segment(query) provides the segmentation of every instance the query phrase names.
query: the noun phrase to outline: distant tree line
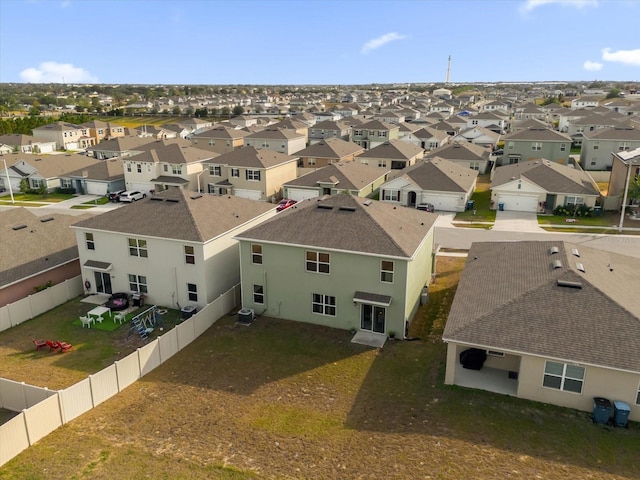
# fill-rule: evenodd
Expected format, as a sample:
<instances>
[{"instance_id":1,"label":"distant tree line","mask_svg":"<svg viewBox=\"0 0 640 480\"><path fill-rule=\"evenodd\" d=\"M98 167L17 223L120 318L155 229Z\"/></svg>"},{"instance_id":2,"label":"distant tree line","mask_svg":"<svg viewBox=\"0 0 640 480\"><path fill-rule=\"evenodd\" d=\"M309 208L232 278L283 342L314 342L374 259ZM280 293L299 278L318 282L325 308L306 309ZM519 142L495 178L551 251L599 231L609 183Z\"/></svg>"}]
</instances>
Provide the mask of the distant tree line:
<instances>
[{"instance_id":1,"label":"distant tree line","mask_svg":"<svg viewBox=\"0 0 640 480\"><path fill-rule=\"evenodd\" d=\"M37 116L16 117L7 119L0 119L0 135L11 134L21 134L32 135L32 130L38 127L59 121L71 123L78 125L85 122L90 121L92 117L85 115L64 114L59 117Z\"/></svg>"}]
</instances>

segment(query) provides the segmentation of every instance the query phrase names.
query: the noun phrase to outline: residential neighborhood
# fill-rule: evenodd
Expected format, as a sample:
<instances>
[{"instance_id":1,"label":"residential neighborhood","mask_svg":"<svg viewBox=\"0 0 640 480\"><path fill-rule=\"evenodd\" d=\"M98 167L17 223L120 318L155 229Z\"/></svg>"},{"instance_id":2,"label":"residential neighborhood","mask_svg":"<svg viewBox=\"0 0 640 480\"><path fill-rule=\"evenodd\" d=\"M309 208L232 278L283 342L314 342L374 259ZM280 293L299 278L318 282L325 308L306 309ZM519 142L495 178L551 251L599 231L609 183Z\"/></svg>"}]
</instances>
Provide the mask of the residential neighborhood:
<instances>
[{"instance_id":1,"label":"residential neighborhood","mask_svg":"<svg viewBox=\"0 0 640 480\"><path fill-rule=\"evenodd\" d=\"M0 335L10 335L60 310L77 312L72 318L56 317L73 347L57 358L73 359L101 329L119 345L108 362L117 377L126 352L134 352L146 379L194 359L189 373L178 373L186 384L204 379L206 395L236 395L240 404L265 393L277 406L283 397L276 384L288 381L285 411L302 398L329 412L353 389L352 406L339 411L360 430L381 434L362 411L383 401L392 409L401 405L412 435L427 433L435 398L448 398L458 407L474 402L514 405L517 411L547 411L572 422L635 435L640 417L640 364L635 353L637 340L640 231L640 95L631 92L614 100L565 89L566 99L558 104L557 85L472 85L459 90L450 85L410 85L282 88L238 86L162 95L147 102L119 99L121 115L106 116L87 109L74 118L52 106L49 121L24 132L0 132L0 221L6 246L0 258ZM2 396L3 381L45 387L4 368L0 360L0 408L9 422L23 414ZM249 388L253 354L265 357L258 383ZM37 333L23 333L31 353L42 354ZM610 399L612 408L602 423L594 401ZM350 385L339 388L329 370L345 362L350 366L334 373ZM95 90L96 103L113 106L114 98ZM357 369L358 358L370 358L368 374ZM61 399L73 385L52 388ZM410 392L404 400L391 393L397 387ZM98 395L97 370L87 373ZM276 353L261 350L262 334ZM278 364L292 368L290 376L276 372ZM19 451L0 456L3 462L20 457ZM132 388L118 388L108 395L126 395ZM411 414L419 402L432 406ZM140 352L157 347L148 359ZM86 407L95 410L107 397ZM98 322L87 317L101 311Z\"/></svg>"}]
</instances>

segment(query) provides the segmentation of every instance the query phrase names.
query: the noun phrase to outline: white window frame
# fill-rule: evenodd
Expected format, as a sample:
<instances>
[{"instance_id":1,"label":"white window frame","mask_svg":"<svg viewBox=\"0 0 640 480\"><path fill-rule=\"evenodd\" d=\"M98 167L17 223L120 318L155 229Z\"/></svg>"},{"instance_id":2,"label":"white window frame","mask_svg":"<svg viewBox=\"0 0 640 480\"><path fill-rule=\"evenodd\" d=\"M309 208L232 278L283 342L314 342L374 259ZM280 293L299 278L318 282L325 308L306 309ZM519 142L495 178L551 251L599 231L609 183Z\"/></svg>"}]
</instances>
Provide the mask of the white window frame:
<instances>
[{"instance_id":1,"label":"white window frame","mask_svg":"<svg viewBox=\"0 0 640 480\"><path fill-rule=\"evenodd\" d=\"M231 168L231 177L235 178L239 178L240 176L240 169L238 168Z\"/></svg>"},{"instance_id":2,"label":"white window frame","mask_svg":"<svg viewBox=\"0 0 640 480\"><path fill-rule=\"evenodd\" d=\"M217 165L209 165L209 174L212 176L221 176L221 166Z\"/></svg>"},{"instance_id":3,"label":"white window frame","mask_svg":"<svg viewBox=\"0 0 640 480\"><path fill-rule=\"evenodd\" d=\"M330 253L317 251L307 250L305 253L305 269L307 272L328 275L330 275Z\"/></svg>"},{"instance_id":4,"label":"white window frame","mask_svg":"<svg viewBox=\"0 0 640 480\"><path fill-rule=\"evenodd\" d=\"M246 173L246 180L251 181L260 181L261 179L260 170L257 170L247 169L245 173Z\"/></svg>"},{"instance_id":5,"label":"white window frame","mask_svg":"<svg viewBox=\"0 0 640 480\"><path fill-rule=\"evenodd\" d=\"M148 252L147 241L142 239L132 238L128 238L129 253L131 257L132 256L143 258L148 258Z\"/></svg>"},{"instance_id":6,"label":"white window frame","mask_svg":"<svg viewBox=\"0 0 640 480\"><path fill-rule=\"evenodd\" d=\"M380 267L380 282L384 283L393 284L394 282L394 274L395 262L388 260L381 260Z\"/></svg>"},{"instance_id":7,"label":"white window frame","mask_svg":"<svg viewBox=\"0 0 640 480\"><path fill-rule=\"evenodd\" d=\"M186 264L194 265L196 262L195 253L195 249L194 247L189 245L185 245L184 247L185 261Z\"/></svg>"},{"instance_id":8,"label":"white window frame","mask_svg":"<svg viewBox=\"0 0 640 480\"><path fill-rule=\"evenodd\" d=\"M146 276L132 274L128 274L129 288L132 291L142 293L148 293L148 288Z\"/></svg>"},{"instance_id":9,"label":"white window frame","mask_svg":"<svg viewBox=\"0 0 640 480\"><path fill-rule=\"evenodd\" d=\"M86 246L88 250L95 250L95 242L93 233L87 232L85 232L85 236Z\"/></svg>"},{"instance_id":10,"label":"white window frame","mask_svg":"<svg viewBox=\"0 0 640 480\"><path fill-rule=\"evenodd\" d=\"M258 265L262 265L263 263L263 248L262 244L251 243L251 256L252 264Z\"/></svg>"},{"instance_id":11,"label":"white window frame","mask_svg":"<svg viewBox=\"0 0 640 480\"><path fill-rule=\"evenodd\" d=\"M182 174L182 165L180 164L178 165L172 165L172 174L177 175L178 175Z\"/></svg>"},{"instance_id":12,"label":"white window frame","mask_svg":"<svg viewBox=\"0 0 640 480\"><path fill-rule=\"evenodd\" d=\"M383 200L386 201L390 201L399 202L400 200L400 190L390 190L384 189L383 192Z\"/></svg>"},{"instance_id":13,"label":"white window frame","mask_svg":"<svg viewBox=\"0 0 640 480\"><path fill-rule=\"evenodd\" d=\"M264 305L264 287L263 285L253 284L253 303L256 304L260 305Z\"/></svg>"},{"instance_id":14,"label":"white window frame","mask_svg":"<svg viewBox=\"0 0 640 480\"><path fill-rule=\"evenodd\" d=\"M584 197L574 196L565 196L565 199L564 206L571 207L578 207L584 205ZM569 200L571 199L572 201Z\"/></svg>"},{"instance_id":15,"label":"white window frame","mask_svg":"<svg viewBox=\"0 0 640 480\"><path fill-rule=\"evenodd\" d=\"M329 295L314 293L312 293L312 306L311 310L313 314L327 316L335 317L337 312L337 306L336 297Z\"/></svg>"},{"instance_id":16,"label":"white window frame","mask_svg":"<svg viewBox=\"0 0 640 480\"><path fill-rule=\"evenodd\" d=\"M542 149L542 143L540 142L532 142L532 150L535 151L541 151Z\"/></svg>"},{"instance_id":17,"label":"white window frame","mask_svg":"<svg viewBox=\"0 0 640 480\"><path fill-rule=\"evenodd\" d=\"M544 367L542 384L543 388L547 388L575 394L582 394L585 378L586 368L578 365L573 365L560 362L555 362L547 360ZM580 386L579 392L568 388L567 382L579 382ZM548 371L548 367L552 365L558 367L558 366L562 368L562 373L550 372ZM567 370L581 369L582 373L581 378L570 373ZM560 383L558 386L550 385L547 380L549 379L559 379Z\"/></svg>"},{"instance_id":18,"label":"white window frame","mask_svg":"<svg viewBox=\"0 0 640 480\"><path fill-rule=\"evenodd\" d=\"M187 292L189 301L197 302L198 300L197 284L188 283L187 284Z\"/></svg>"}]
</instances>

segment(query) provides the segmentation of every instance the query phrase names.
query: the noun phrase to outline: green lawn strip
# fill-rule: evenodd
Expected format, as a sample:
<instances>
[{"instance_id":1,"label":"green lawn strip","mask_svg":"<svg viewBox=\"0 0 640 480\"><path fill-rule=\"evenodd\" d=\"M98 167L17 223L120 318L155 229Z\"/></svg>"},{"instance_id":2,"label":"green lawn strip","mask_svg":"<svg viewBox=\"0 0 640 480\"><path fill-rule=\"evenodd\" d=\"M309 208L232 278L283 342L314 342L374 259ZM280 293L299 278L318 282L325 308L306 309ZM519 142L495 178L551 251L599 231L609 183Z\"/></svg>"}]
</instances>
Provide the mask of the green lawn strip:
<instances>
[{"instance_id":1,"label":"green lawn strip","mask_svg":"<svg viewBox=\"0 0 640 480\"><path fill-rule=\"evenodd\" d=\"M95 207L95 205L86 205L82 204L84 205L75 205L70 207L70 209L74 209L87 210L91 209Z\"/></svg>"},{"instance_id":2,"label":"green lawn strip","mask_svg":"<svg viewBox=\"0 0 640 480\"><path fill-rule=\"evenodd\" d=\"M30 202L28 201L42 202L55 203L60 202L74 198L74 194L65 194L51 193L43 195L23 193L14 193L14 201L21 201Z\"/></svg>"},{"instance_id":3,"label":"green lawn strip","mask_svg":"<svg viewBox=\"0 0 640 480\"><path fill-rule=\"evenodd\" d=\"M46 203L28 202L21 202L17 201L13 202L10 200L0 200L0 205L13 206L34 207L40 207L50 205Z\"/></svg>"},{"instance_id":4,"label":"green lawn strip","mask_svg":"<svg viewBox=\"0 0 640 480\"><path fill-rule=\"evenodd\" d=\"M455 216L454 220L463 221L482 221L495 222L496 212L495 210L491 210L490 205L491 194L490 190L483 190L477 189L474 193L471 199L474 203L474 208L463 212L458 212Z\"/></svg>"},{"instance_id":5,"label":"green lawn strip","mask_svg":"<svg viewBox=\"0 0 640 480\"><path fill-rule=\"evenodd\" d=\"M103 205L109 203L109 199L107 197L101 196L103 197L98 197L92 200L87 201L82 203L84 204L82 205Z\"/></svg>"},{"instance_id":6,"label":"green lawn strip","mask_svg":"<svg viewBox=\"0 0 640 480\"><path fill-rule=\"evenodd\" d=\"M589 217L575 217L576 223L566 221L574 219L574 217L559 216L555 215L538 215L538 225L561 225L569 223L575 225L577 225L611 227L615 226L619 220L619 215L616 222L616 216L611 214L605 214L605 215Z\"/></svg>"}]
</instances>

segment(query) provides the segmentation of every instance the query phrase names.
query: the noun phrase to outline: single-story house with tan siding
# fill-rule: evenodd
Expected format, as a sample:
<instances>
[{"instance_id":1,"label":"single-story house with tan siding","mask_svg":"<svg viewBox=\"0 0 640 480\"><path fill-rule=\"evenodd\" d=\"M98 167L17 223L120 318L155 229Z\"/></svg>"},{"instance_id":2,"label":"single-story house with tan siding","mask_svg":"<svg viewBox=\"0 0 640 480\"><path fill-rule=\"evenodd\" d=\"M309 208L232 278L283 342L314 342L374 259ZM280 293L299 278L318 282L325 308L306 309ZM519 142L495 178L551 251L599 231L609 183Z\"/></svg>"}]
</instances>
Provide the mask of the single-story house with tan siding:
<instances>
[{"instance_id":1,"label":"single-story house with tan siding","mask_svg":"<svg viewBox=\"0 0 640 480\"><path fill-rule=\"evenodd\" d=\"M600 195L597 185L589 174L585 172L578 166L574 167L560 164L544 159L537 159L499 167L492 172L491 193L491 205L493 209L499 209L501 203L503 210L538 212L552 211L557 207L562 206L570 209L582 206L594 207Z\"/></svg>"},{"instance_id":2,"label":"single-story house with tan siding","mask_svg":"<svg viewBox=\"0 0 640 480\"><path fill-rule=\"evenodd\" d=\"M625 402L631 407L630 420L640 421L640 311L639 280L640 259L560 241L473 243L454 298L442 339L448 344L445 383L484 390L586 411L592 411L594 396ZM481 359L476 364L468 363L469 349Z\"/></svg>"}]
</instances>

